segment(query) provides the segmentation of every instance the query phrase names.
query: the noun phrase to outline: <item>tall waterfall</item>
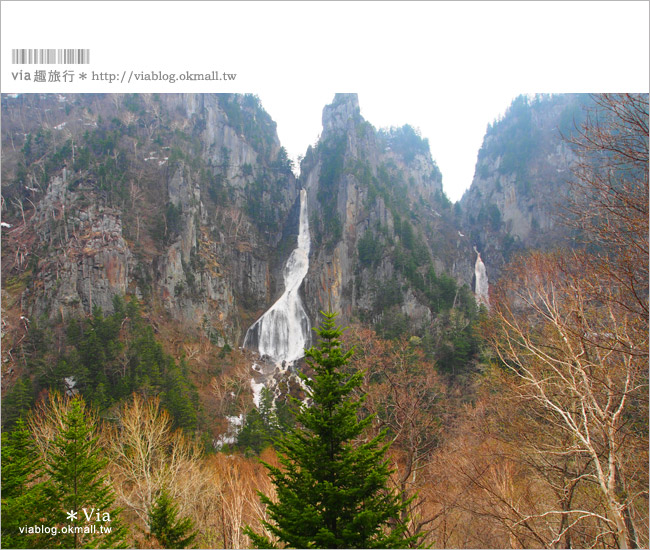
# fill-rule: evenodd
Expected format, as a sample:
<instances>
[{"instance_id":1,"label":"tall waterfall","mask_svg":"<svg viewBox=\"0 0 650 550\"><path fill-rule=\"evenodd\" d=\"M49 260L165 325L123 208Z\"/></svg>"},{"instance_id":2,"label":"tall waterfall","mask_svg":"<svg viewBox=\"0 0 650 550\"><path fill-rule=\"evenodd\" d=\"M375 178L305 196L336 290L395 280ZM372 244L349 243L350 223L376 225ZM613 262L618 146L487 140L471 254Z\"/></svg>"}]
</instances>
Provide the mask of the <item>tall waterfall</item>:
<instances>
[{"instance_id":1,"label":"tall waterfall","mask_svg":"<svg viewBox=\"0 0 650 550\"><path fill-rule=\"evenodd\" d=\"M477 257L475 265L475 277L476 281L475 288L475 295L478 305L483 304L487 307L489 307L488 287L488 281L486 268L476 247L474 247L474 251L477 253Z\"/></svg>"},{"instance_id":2,"label":"tall waterfall","mask_svg":"<svg viewBox=\"0 0 650 550\"><path fill-rule=\"evenodd\" d=\"M284 293L247 331L244 341L244 348L257 350L262 357L266 356L276 363L293 362L304 356L304 347L308 344L310 332L310 324L299 294L299 289L308 271L308 261L310 245L306 192L303 188L300 192L300 207L299 232L297 246L292 252L283 269Z\"/></svg>"}]
</instances>

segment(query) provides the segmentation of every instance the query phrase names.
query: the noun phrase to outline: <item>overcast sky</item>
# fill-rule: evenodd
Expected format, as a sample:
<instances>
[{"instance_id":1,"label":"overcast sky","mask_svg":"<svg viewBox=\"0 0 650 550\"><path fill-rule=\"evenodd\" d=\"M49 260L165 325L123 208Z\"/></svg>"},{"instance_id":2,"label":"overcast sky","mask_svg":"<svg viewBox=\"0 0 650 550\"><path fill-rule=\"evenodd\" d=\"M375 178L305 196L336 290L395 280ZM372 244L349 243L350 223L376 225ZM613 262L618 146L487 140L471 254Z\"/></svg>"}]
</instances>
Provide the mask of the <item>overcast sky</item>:
<instances>
[{"instance_id":1,"label":"overcast sky","mask_svg":"<svg viewBox=\"0 0 650 550\"><path fill-rule=\"evenodd\" d=\"M514 97L522 93L577 92L647 92L650 75L649 3L641 1L484 2L396 1L104 2L1 2L2 93L154 92L225 92L256 93L278 126L279 137L293 159L302 154L320 133L322 108L339 92L358 92L362 116L377 128L410 124L429 140L432 155L442 172L444 189L450 199L456 202L472 181L476 159L487 125L505 112ZM112 82L76 79L73 83L38 83L21 81L12 78L11 48L91 48L91 71L129 75L129 71L201 72L214 70L238 74L234 82Z\"/></svg>"},{"instance_id":2,"label":"overcast sky","mask_svg":"<svg viewBox=\"0 0 650 550\"><path fill-rule=\"evenodd\" d=\"M411 93L404 97L398 97L380 90L372 90L359 93L361 115L377 129L408 124L420 130L422 137L428 138L432 156L442 172L444 191L453 202L459 200L472 181L476 159L487 125L502 115L517 94L507 90L495 92L478 97L474 94L431 92L419 94ZM296 103L288 101L285 94L279 93L261 92L260 98L265 108L278 124L278 132L280 140L294 160L305 152L308 145L314 144L322 128L321 120L322 108L333 100L333 94L319 93L300 99L300 109L296 109Z\"/></svg>"},{"instance_id":3,"label":"overcast sky","mask_svg":"<svg viewBox=\"0 0 650 550\"><path fill-rule=\"evenodd\" d=\"M302 154L320 133L322 108L332 101L335 92L358 92L362 116L377 128L407 124L417 127L429 141L431 153L442 172L444 191L453 202L459 200L472 181L476 159L488 124L503 115L518 94L571 92L648 91L648 4L644 2L361 2L331 2L317 3L307 2L289 16L291 22L310 21L310 25L294 24L290 33L280 28L272 51L291 51L290 86L278 89L270 82L258 92L264 106L277 122L279 137L293 159Z\"/></svg>"}]
</instances>

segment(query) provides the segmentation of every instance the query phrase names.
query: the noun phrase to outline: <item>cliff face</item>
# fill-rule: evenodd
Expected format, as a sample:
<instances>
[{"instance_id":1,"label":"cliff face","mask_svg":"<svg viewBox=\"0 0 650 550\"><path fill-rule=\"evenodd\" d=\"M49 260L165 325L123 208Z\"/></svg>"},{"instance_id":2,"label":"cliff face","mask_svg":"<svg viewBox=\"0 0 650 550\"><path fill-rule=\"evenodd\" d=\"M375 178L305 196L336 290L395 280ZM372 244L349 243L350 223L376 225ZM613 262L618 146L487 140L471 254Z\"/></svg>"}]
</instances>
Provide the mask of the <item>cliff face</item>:
<instances>
[{"instance_id":1,"label":"cliff face","mask_svg":"<svg viewBox=\"0 0 650 550\"><path fill-rule=\"evenodd\" d=\"M2 97L3 195L2 273L3 277L3 321L18 326L20 317L60 320L91 312L96 305L111 313L114 295L134 295L166 314L183 330L197 331L218 344L241 344L245 331L282 293L281 267L294 247L298 230L298 189L306 188L312 246L309 270L301 291L311 320L327 307L340 312L344 321L356 318L394 333L431 326L439 314L455 306L470 308L477 247L492 282L511 254L519 248L556 245L564 232L554 219L574 158L560 136L579 124L585 97L568 95L516 100L502 120L489 127L478 159L474 181L460 203L452 206L442 191L442 177L425 140L410 126L379 131L361 117L357 94L338 94L323 111L323 132L317 145L306 152L298 183L271 119L253 95L26 95Z\"/></svg>"},{"instance_id":2,"label":"cliff face","mask_svg":"<svg viewBox=\"0 0 650 550\"><path fill-rule=\"evenodd\" d=\"M580 98L563 96L515 102L504 118L488 129L471 188L460 203L452 205L442 191L442 177L425 140L410 126L379 131L361 117L357 95L339 93L323 111L323 132L317 144L306 151L298 181L276 135L275 124L253 95L37 95L2 96L2 389L10 418L17 418L42 390L68 387L71 378L89 402L108 408L136 390L162 394L180 426L195 428L201 403L217 448L223 440L226 418L241 420L252 399L259 406L262 384L273 379L274 397L300 391L291 370L259 367L252 374L249 352L230 348L243 345L245 332L284 292L283 270L307 269L305 280L290 273L312 326L318 322L318 310L336 310L342 323L359 321L387 339L407 335L446 374L463 380L476 366L480 349L477 300L489 307L489 284L498 279L501 266L518 248L557 245L564 234L553 218L555 198L562 197L573 158L556 128L569 129L581 113ZM298 357L306 340L290 339L277 315L268 315L272 345L263 347L267 356ZM310 243L307 247L300 197L307 203ZM302 227L301 261L292 257ZM164 358L156 337L179 362ZM141 305L115 300L122 295L137 297ZM247 349L258 349L259 331L252 335ZM302 308L297 323L309 334ZM91 352L78 356L80 339ZM111 317L90 316L99 307ZM290 353L274 353L282 342ZM283 304L273 311L297 309Z\"/></svg>"},{"instance_id":3,"label":"cliff face","mask_svg":"<svg viewBox=\"0 0 650 550\"><path fill-rule=\"evenodd\" d=\"M36 96L2 97L3 169L3 221L12 227L3 227L3 281L9 281L16 313L29 318L63 319L92 311L96 305L111 313L114 295L133 294L163 308L186 328L204 331L215 341L237 343L250 320L268 305L277 291L276 273L284 226L299 191L288 160L278 140L274 123L253 96L167 94L122 96Z\"/></svg>"},{"instance_id":4,"label":"cliff face","mask_svg":"<svg viewBox=\"0 0 650 550\"><path fill-rule=\"evenodd\" d=\"M502 119L489 126L480 151L472 184L461 200L463 230L480 250L487 266L495 276L514 251L529 248L548 248L561 245L568 233L559 220L568 190L567 182L576 159L563 137L568 137L583 120L583 109L590 101L586 95L539 96L529 101L524 95L516 99Z\"/></svg>"},{"instance_id":5,"label":"cliff face","mask_svg":"<svg viewBox=\"0 0 650 550\"><path fill-rule=\"evenodd\" d=\"M308 192L312 235L314 246L305 288L306 299L312 314L330 306L347 320L354 316L369 322L380 323L396 319L409 320L414 327L427 324L450 296L445 296L440 277L451 275L467 282L471 281L471 267L462 274L455 259L464 255L471 261L471 249L460 239L452 206L442 192L442 177L431 155L427 143L409 126L379 132L361 117L356 94L337 94L332 104L325 107L323 114L323 131L317 146L309 149L301 167L301 182Z\"/></svg>"}]
</instances>

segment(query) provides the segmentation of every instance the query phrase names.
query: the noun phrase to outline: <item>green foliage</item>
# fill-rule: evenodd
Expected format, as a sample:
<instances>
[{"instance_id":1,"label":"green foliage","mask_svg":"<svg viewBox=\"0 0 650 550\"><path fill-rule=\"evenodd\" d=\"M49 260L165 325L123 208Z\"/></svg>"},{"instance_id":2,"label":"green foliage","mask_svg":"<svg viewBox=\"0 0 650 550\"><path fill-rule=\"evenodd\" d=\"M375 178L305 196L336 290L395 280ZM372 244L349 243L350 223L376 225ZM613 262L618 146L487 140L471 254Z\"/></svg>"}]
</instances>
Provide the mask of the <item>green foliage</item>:
<instances>
[{"instance_id":1,"label":"green foliage","mask_svg":"<svg viewBox=\"0 0 650 550\"><path fill-rule=\"evenodd\" d=\"M299 426L284 434L279 442L281 469L266 464L277 491L277 503L261 494L270 520L262 523L284 545L300 548L394 548L407 546L415 541L405 537L403 523L407 505L388 489L388 481L391 471L385 456L388 446L383 444L384 432L365 443L355 445L373 418L358 419L363 400L352 397L362 381L363 372L346 375L343 371L353 352L341 350L342 328L335 326L335 314L325 313L318 331L319 345L306 351L307 362L315 371L313 378L303 377L312 401L311 406L301 408L295 416ZM272 541L248 528L247 532L258 547L272 547Z\"/></svg>"},{"instance_id":2,"label":"green foliage","mask_svg":"<svg viewBox=\"0 0 650 550\"><path fill-rule=\"evenodd\" d=\"M164 370L161 387L162 391L162 403L172 416L175 427L180 427L190 432L194 431L197 427L198 417L197 413L198 407L198 393L195 386L189 380L189 373L187 365L183 359L179 368L171 361Z\"/></svg>"},{"instance_id":3,"label":"green foliage","mask_svg":"<svg viewBox=\"0 0 650 550\"><path fill-rule=\"evenodd\" d=\"M526 96L520 96L513 101L508 111L509 116L513 122L503 144L503 153L499 170L501 174L515 173L522 178L531 157L534 153L539 139L538 130L533 123L532 113Z\"/></svg>"},{"instance_id":4,"label":"green foliage","mask_svg":"<svg viewBox=\"0 0 650 550\"><path fill-rule=\"evenodd\" d=\"M577 94L575 101L571 102L565 107L560 116L558 124L558 132L566 139L570 138L577 130L581 128L585 121L587 116L587 105L593 105L593 101L588 94Z\"/></svg>"},{"instance_id":5,"label":"green foliage","mask_svg":"<svg viewBox=\"0 0 650 550\"><path fill-rule=\"evenodd\" d=\"M176 363L172 357L165 353L161 345L156 339L152 328L145 320L136 301L125 302L122 297L114 297L114 313L105 317L100 308L96 308L90 318L69 320L66 333L67 347L60 354L52 355L50 342L43 329L33 331L34 340L29 341L34 349L28 366L32 374L32 383L27 376L18 382L3 404L3 415L7 415L7 427L33 404L33 396L43 390L66 390L64 378L74 378L74 390L79 391L86 401L102 413L136 391L147 395L160 395L162 402L172 416L175 426L192 432L197 427L199 406L197 389L190 380L186 362Z\"/></svg>"},{"instance_id":6,"label":"green foliage","mask_svg":"<svg viewBox=\"0 0 650 550\"><path fill-rule=\"evenodd\" d=\"M25 141L21 150L21 151L25 158L26 162L30 162L34 160L32 157L32 141L33 137L31 133L28 133L25 137Z\"/></svg>"},{"instance_id":7,"label":"green foliage","mask_svg":"<svg viewBox=\"0 0 650 550\"><path fill-rule=\"evenodd\" d=\"M21 534L19 528L39 524L47 509L44 504L43 485L36 482L42 474L43 466L30 433L23 420L19 418L12 432L2 432L2 548L34 548L43 547L46 543L42 534Z\"/></svg>"},{"instance_id":8,"label":"green foliage","mask_svg":"<svg viewBox=\"0 0 650 550\"><path fill-rule=\"evenodd\" d=\"M51 145L52 137L52 130L40 128L34 136L30 133L26 136L24 145L21 150L24 156L26 166L28 166L45 155L49 146Z\"/></svg>"},{"instance_id":9,"label":"green foliage","mask_svg":"<svg viewBox=\"0 0 650 550\"><path fill-rule=\"evenodd\" d=\"M182 518L178 518L178 507L174 504L172 499L167 490L163 487L156 499L149 510L149 526L151 534L155 537L160 544L160 548L175 548L179 549L186 548L193 542L196 537L196 533L192 531L193 527L193 522L190 517Z\"/></svg>"},{"instance_id":10,"label":"green foliage","mask_svg":"<svg viewBox=\"0 0 650 550\"><path fill-rule=\"evenodd\" d=\"M124 99L123 104L126 109L132 113L136 114L145 115L146 111L145 107L141 100L141 94L127 94Z\"/></svg>"},{"instance_id":11,"label":"green foliage","mask_svg":"<svg viewBox=\"0 0 650 550\"><path fill-rule=\"evenodd\" d=\"M570 136L585 118L584 106L592 101L584 94L555 96L537 96L531 101L526 95L521 95L514 99L503 118L488 126L485 140L478 156L477 169L478 174L485 179L488 169L483 160L487 158L493 160L501 157L498 174L515 174L518 192L530 192L530 178L528 171L535 161L542 158L560 144L560 135ZM548 127L548 120L557 122L557 127ZM552 110L561 110L559 115L552 114Z\"/></svg>"},{"instance_id":12,"label":"green foliage","mask_svg":"<svg viewBox=\"0 0 650 550\"><path fill-rule=\"evenodd\" d=\"M443 209L444 210L448 210L452 208L453 204L444 191L437 191L435 196L435 200L440 204Z\"/></svg>"},{"instance_id":13,"label":"green foliage","mask_svg":"<svg viewBox=\"0 0 650 550\"><path fill-rule=\"evenodd\" d=\"M275 441L280 434L294 425L294 419L288 402L280 400L274 403L273 393L266 387L261 390L260 408L255 408L248 413L244 425L238 435L237 447L247 453L260 454L262 450L270 446L274 446Z\"/></svg>"},{"instance_id":14,"label":"green foliage","mask_svg":"<svg viewBox=\"0 0 650 550\"><path fill-rule=\"evenodd\" d=\"M382 130L381 135L387 140L388 144L392 150L400 155L408 163L412 162L417 154L427 155L430 151L429 146L428 139L422 138L419 132L409 125L405 125L398 128L392 128L389 130Z\"/></svg>"},{"instance_id":15,"label":"green foliage","mask_svg":"<svg viewBox=\"0 0 650 550\"><path fill-rule=\"evenodd\" d=\"M174 242L178 237L182 228L182 209L180 205L177 206L169 201L166 205L162 216L157 217L152 229L152 237L162 246L168 246Z\"/></svg>"},{"instance_id":16,"label":"green foliage","mask_svg":"<svg viewBox=\"0 0 650 550\"><path fill-rule=\"evenodd\" d=\"M18 379L14 385L2 400L2 423L4 429L12 429L16 424L20 417L25 416L32 406L34 402L34 393L32 384L30 378L23 377Z\"/></svg>"},{"instance_id":17,"label":"green foliage","mask_svg":"<svg viewBox=\"0 0 650 550\"><path fill-rule=\"evenodd\" d=\"M359 262L364 266L370 266L376 264L382 257L382 246L372 231L368 229L358 243Z\"/></svg>"},{"instance_id":18,"label":"green foliage","mask_svg":"<svg viewBox=\"0 0 650 550\"><path fill-rule=\"evenodd\" d=\"M253 408L246 416L245 423L238 435L237 440L237 447L245 452L246 455L254 454L258 455L262 450L272 445L272 433L275 433L276 428L266 423L258 408Z\"/></svg>"},{"instance_id":19,"label":"green foliage","mask_svg":"<svg viewBox=\"0 0 650 550\"><path fill-rule=\"evenodd\" d=\"M113 155L118 147L121 131L117 128L112 129L107 126L100 126L92 132L86 132L84 135L84 146L88 148L93 155L101 158Z\"/></svg>"},{"instance_id":20,"label":"green foliage","mask_svg":"<svg viewBox=\"0 0 650 550\"><path fill-rule=\"evenodd\" d=\"M280 147L276 160L271 164L272 168L280 172L292 172L293 166L293 162L288 156L287 149L284 146Z\"/></svg>"},{"instance_id":21,"label":"green foliage","mask_svg":"<svg viewBox=\"0 0 650 550\"><path fill-rule=\"evenodd\" d=\"M224 186L225 176L220 173L213 173L204 169L202 180L207 187L208 193L213 202L220 205L224 205L228 204L228 194ZM243 165L247 167L251 165Z\"/></svg>"},{"instance_id":22,"label":"green foliage","mask_svg":"<svg viewBox=\"0 0 650 550\"><path fill-rule=\"evenodd\" d=\"M506 234L503 239L503 252L504 258L508 263L515 252L521 248L521 244L520 240L514 237L510 234Z\"/></svg>"},{"instance_id":23,"label":"green foliage","mask_svg":"<svg viewBox=\"0 0 650 550\"><path fill-rule=\"evenodd\" d=\"M338 187L344 171L344 163L347 140L345 135L331 137L327 140L319 142L318 149L321 161L317 198L321 205L321 211L326 214L317 218L316 230L319 243L323 241L330 250L339 241L342 235L342 224L337 211Z\"/></svg>"},{"instance_id":24,"label":"green foliage","mask_svg":"<svg viewBox=\"0 0 650 550\"><path fill-rule=\"evenodd\" d=\"M255 179L246 186L246 202L245 207L247 213L253 222L260 230L264 234L276 231L281 222L280 217L281 213L277 206L282 200L280 189L281 181L278 181L278 177L269 172L262 170Z\"/></svg>"},{"instance_id":25,"label":"green foliage","mask_svg":"<svg viewBox=\"0 0 650 550\"><path fill-rule=\"evenodd\" d=\"M460 302L460 306L444 312L437 317L435 325L429 328L425 333L422 339L423 348L429 357L436 361L437 368L440 372L453 378L465 376L472 372L481 352L482 335L478 331L481 313L476 305L473 294L467 286L463 286L458 291L457 301Z\"/></svg>"},{"instance_id":26,"label":"green foliage","mask_svg":"<svg viewBox=\"0 0 650 550\"><path fill-rule=\"evenodd\" d=\"M264 160L270 161L270 153L276 138L276 124L262 106L258 96L251 94L238 95L234 94L217 94L219 105L227 115L229 125L245 137L247 141L260 156Z\"/></svg>"},{"instance_id":27,"label":"green foliage","mask_svg":"<svg viewBox=\"0 0 650 550\"><path fill-rule=\"evenodd\" d=\"M502 215L497 205L491 203L487 205L483 204L480 209L477 218L478 223L482 225L491 227L494 231L498 231L500 229L502 222Z\"/></svg>"},{"instance_id":28,"label":"green foliage","mask_svg":"<svg viewBox=\"0 0 650 550\"><path fill-rule=\"evenodd\" d=\"M377 285L373 307L374 312L377 314L385 311L396 305L401 305L403 302L403 298L402 289L398 279L395 277L381 284Z\"/></svg>"},{"instance_id":29,"label":"green foliage","mask_svg":"<svg viewBox=\"0 0 650 550\"><path fill-rule=\"evenodd\" d=\"M48 451L45 465L49 478L44 484L43 489L48 510L47 523L59 526L59 533L50 542L50 547L68 548L91 547L113 548L126 547L124 540L127 533L119 518L120 510L113 507L115 497L103 471L108 461L102 448L99 444L94 420L87 413L83 401L79 398L75 398L71 402L61 427ZM82 530L81 532L63 533L60 528L65 525L71 525ZM102 527L111 527L110 533L103 533ZM75 512L74 517L70 518L70 512Z\"/></svg>"},{"instance_id":30,"label":"green foliage","mask_svg":"<svg viewBox=\"0 0 650 550\"><path fill-rule=\"evenodd\" d=\"M390 340L396 339L405 334L408 334L411 330L411 328L408 316L403 313L396 307L391 307L393 308L384 311L380 321L375 326L376 332L383 338Z\"/></svg>"},{"instance_id":31,"label":"green foliage","mask_svg":"<svg viewBox=\"0 0 650 550\"><path fill-rule=\"evenodd\" d=\"M262 389L259 409L255 408L247 414L245 423L238 435L237 446L241 449L259 454L265 448L272 445L274 437L278 435L278 431L280 427L275 412L273 401L273 395L269 389L265 387Z\"/></svg>"},{"instance_id":32,"label":"green foliage","mask_svg":"<svg viewBox=\"0 0 650 550\"><path fill-rule=\"evenodd\" d=\"M453 307L454 301L456 297L457 287L455 280L451 277L444 273L437 274L431 265L425 277L425 286L424 291L429 301L434 306L434 311L439 312L448 310Z\"/></svg>"}]
</instances>

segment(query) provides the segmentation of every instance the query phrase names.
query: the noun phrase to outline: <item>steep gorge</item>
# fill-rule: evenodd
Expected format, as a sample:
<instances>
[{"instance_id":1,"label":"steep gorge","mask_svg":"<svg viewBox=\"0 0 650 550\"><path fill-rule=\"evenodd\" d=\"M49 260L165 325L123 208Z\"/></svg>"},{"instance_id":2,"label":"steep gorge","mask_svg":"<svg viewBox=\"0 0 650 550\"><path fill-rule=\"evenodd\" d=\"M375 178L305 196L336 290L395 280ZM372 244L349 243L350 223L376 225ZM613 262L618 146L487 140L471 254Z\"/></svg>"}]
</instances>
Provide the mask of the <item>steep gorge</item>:
<instances>
[{"instance_id":1,"label":"steep gorge","mask_svg":"<svg viewBox=\"0 0 650 550\"><path fill-rule=\"evenodd\" d=\"M129 294L158 305L189 329L201 328L223 345L241 342L247 319L265 306L277 290L278 265L285 259L276 257L285 221L297 198L298 188L289 163L275 133L275 125L253 96L164 95L156 96L23 96L3 99L3 218L14 221L17 212L34 206L25 223L3 233L3 247L12 251L18 262L3 254L3 279L21 279L25 284L21 296L21 313L33 318L63 319L92 311L97 305L110 314L114 295ZM19 138L23 147L7 147Z\"/></svg>"},{"instance_id":2,"label":"steep gorge","mask_svg":"<svg viewBox=\"0 0 650 550\"><path fill-rule=\"evenodd\" d=\"M361 117L357 94L337 94L332 104L323 110L323 131L317 146L308 150L301 167L301 180L308 193L315 247L305 287L308 304L312 312L330 306L348 319L355 317L374 324L411 322L412 328L423 327L432 321L436 313L450 307L456 297L456 284L471 283L471 246L459 236L457 221L451 204L442 191L442 176L429 151L428 143L410 126L379 131Z\"/></svg>"},{"instance_id":3,"label":"steep gorge","mask_svg":"<svg viewBox=\"0 0 650 550\"><path fill-rule=\"evenodd\" d=\"M489 125L478 156L472 184L459 202L462 218L463 231L480 251L494 278L498 278L501 267L517 252L533 248L547 249L569 244L570 233L561 222L569 191L568 182L575 167L576 158L568 141L585 118L585 110L592 100L585 94L559 94L551 96L517 97L502 118Z\"/></svg>"},{"instance_id":4,"label":"steep gorge","mask_svg":"<svg viewBox=\"0 0 650 550\"><path fill-rule=\"evenodd\" d=\"M501 267L515 251L528 247L556 245L564 234L556 222L550 197L561 197L573 159L556 128L566 132L579 117L585 97L559 96L517 100L503 118L488 128L471 187L459 203L452 205L443 192L442 177L426 141L410 126L378 130L361 117L357 94L338 94L323 110L323 130L318 142L307 150L297 179L271 119L254 95L147 94L143 95L25 95L2 97L2 252L3 394L21 377L34 376L26 347L37 325L59 328L59 350L65 347L64 327L73 319L90 316L98 306L105 315L113 312L115 296L135 297L143 306L148 320L172 340L166 343L173 353L202 348L203 361L190 366L206 402L211 401L207 384L225 373L212 357L242 346L281 361L298 359L321 309L339 311L342 323L357 322L373 327L383 336L416 335L444 373L470 369L479 350L472 326L478 315L477 303L488 303L486 280L497 280ZM271 336L281 326L278 315L292 309L302 333ZM299 277L287 277L287 265L301 265Z\"/></svg>"}]
</instances>

